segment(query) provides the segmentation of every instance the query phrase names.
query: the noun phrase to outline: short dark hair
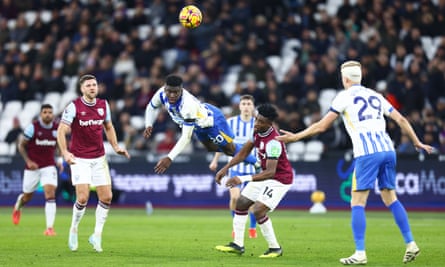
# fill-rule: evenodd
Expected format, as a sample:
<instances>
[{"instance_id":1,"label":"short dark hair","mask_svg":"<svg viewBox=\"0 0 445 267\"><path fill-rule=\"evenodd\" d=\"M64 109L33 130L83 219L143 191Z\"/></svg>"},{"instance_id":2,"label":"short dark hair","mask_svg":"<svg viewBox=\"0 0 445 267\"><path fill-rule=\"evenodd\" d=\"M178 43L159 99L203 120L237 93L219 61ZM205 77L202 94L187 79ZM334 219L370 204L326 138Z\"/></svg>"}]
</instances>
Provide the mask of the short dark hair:
<instances>
[{"instance_id":1,"label":"short dark hair","mask_svg":"<svg viewBox=\"0 0 445 267\"><path fill-rule=\"evenodd\" d=\"M49 104L42 104L41 107L40 111L42 111L44 109L53 109L53 106Z\"/></svg>"},{"instance_id":2,"label":"short dark hair","mask_svg":"<svg viewBox=\"0 0 445 267\"><path fill-rule=\"evenodd\" d=\"M79 89L81 85L87 80L93 80L91 79L97 80L95 76L90 74L86 74L82 76L79 79L78 83Z\"/></svg>"},{"instance_id":3,"label":"short dark hair","mask_svg":"<svg viewBox=\"0 0 445 267\"><path fill-rule=\"evenodd\" d=\"M278 113L276 107L271 104L269 104L265 103L267 104L262 104L257 108L258 114L266 118L270 121L272 122L278 117Z\"/></svg>"},{"instance_id":4,"label":"short dark hair","mask_svg":"<svg viewBox=\"0 0 445 267\"><path fill-rule=\"evenodd\" d=\"M182 86L183 81L181 77L177 75L173 74L171 74L166 77L166 85L169 86L175 87Z\"/></svg>"},{"instance_id":5,"label":"short dark hair","mask_svg":"<svg viewBox=\"0 0 445 267\"><path fill-rule=\"evenodd\" d=\"M243 100L250 100L254 103L255 103L254 98L252 95L248 94L245 94L240 96L240 101Z\"/></svg>"}]
</instances>

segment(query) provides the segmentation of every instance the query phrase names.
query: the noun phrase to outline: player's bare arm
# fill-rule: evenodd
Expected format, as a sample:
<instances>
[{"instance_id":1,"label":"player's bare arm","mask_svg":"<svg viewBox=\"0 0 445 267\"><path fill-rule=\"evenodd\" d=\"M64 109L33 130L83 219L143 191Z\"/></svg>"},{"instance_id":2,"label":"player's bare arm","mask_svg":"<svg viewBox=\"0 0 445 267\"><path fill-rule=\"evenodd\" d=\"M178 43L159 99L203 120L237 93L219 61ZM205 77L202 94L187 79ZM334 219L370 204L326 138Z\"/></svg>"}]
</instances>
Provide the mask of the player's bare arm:
<instances>
[{"instance_id":1,"label":"player's bare arm","mask_svg":"<svg viewBox=\"0 0 445 267\"><path fill-rule=\"evenodd\" d=\"M330 111L322 118L322 119L317 122L314 123L308 127L304 130L297 133L293 133L285 130L281 130L279 131L283 134L282 135L275 138L278 140L287 143L291 142L295 142L308 137L321 133L327 130L337 118L338 114L334 112Z\"/></svg>"},{"instance_id":2,"label":"player's bare arm","mask_svg":"<svg viewBox=\"0 0 445 267\"><path fill-rule=\"evenodd\" d=\"M416 149L420 150L424 150L429 154L430 154L436 149L433 147L423 143L419 140L412 127L408 120L396 110L394 109L390 114L391 119L393 119L399 126L402 130L402 131L406 133L412 142Z\"/></svg>"},{"instance_id":3,"label":"player's bare arm","mask_svg":"<svg viewBox=\"0 0 445 267\"><path fill-rule=\"evenodd\" d=\"M75 158L73 154L68 151L67 146L66 136L71 130L70 126L62 122L62 123L59 124L57 131L57 143L59 147L61 153L65 161L69 164L75 164Z\"/></svg>"},{"instance_id":4,"label":"player's bare arm","mask_svg":"<svg viewBox=\"0 0 445 267\"><path fill-rule=\"evenodd\" d=\"M18 148L18 150L20 154L24 160L26 164L30 170L35 170L39 168L38 164L29 158L26 149L26 147L28 143L28 139L27 141L24 136L20 136Z\"/></svg>"},{"instance_id":5,"label":"player's bare arm","mask_svg":"<svg viewBox=\"0 0 445 267\"><path fill-rule=\"evenodd\" d=\"M152 126L148 126L148 128L147 126L143 133L144 138L148 139L149 137L150 139L153 129L153 127Z\"/></svg>"},{"instance_id":6,"label":"player's bare arm","mask_svg":"<svg viewBox=\"0 0 445 267\"><path fill-rule=\"evenodd\" d=\"M215 152L214 157L213 156L212 160L209 165L209 169L212 171L216 171L218 166L218 161L220 157L223 154L220 152Z\"/></svg>"},{"instance_id":7,"label":"player's bare arm","mask_svg":"<svg viewBox=\"0 0 445 267\"><path fill-rule=\"evenodd\" d=\"M172 161L169 157L165 157L160 160L159 160L154 169L157 174L161 174L165 172L170 166L172 162Z\"/></svg>"},{"instance_id":8,"label":"player's bare arm","mask_svg":"<svg viewBox=\"0 0 445 267\"><path fill-rule=\"evenodd\" d=\"M250 141L248 141L241 149L223 168L219 170L215 176L215 180L217 184L221 184L221 179L226 175L229 168L238 164L244 160L251 152L254 147L254 143Z\"/></svg>"},{"instance_id":9,"label":"player's bare arm","mask_svg":"<svg viewBox=\"0 0 445 267\"><path fill-rule=\"evenodd\" d=\"M249 181L260 181L269 179L273 179L275 175L277 166L278 164L278 160L276 159L268 159L266 162L266 169L257 174L251 175L237 176L231 177L231 178L227 180L225 185L230 188L239 184Z\"/></svg>"},{"instance_id":10,"label":"player's bare arm","mask_svg":"<svg viewBox=\"0 0 445 267\"><path fill-rule=\"evenodd\" d=\"M107 121L109 122L104 122L104 125L105 133L107 137L107 139L112 146L114 150L117 154L125 156L126 158L130 158L130 156L127 150L126 149L119 146L117 140L115 129L111 121Z\"/></svg>"}]
</instances>

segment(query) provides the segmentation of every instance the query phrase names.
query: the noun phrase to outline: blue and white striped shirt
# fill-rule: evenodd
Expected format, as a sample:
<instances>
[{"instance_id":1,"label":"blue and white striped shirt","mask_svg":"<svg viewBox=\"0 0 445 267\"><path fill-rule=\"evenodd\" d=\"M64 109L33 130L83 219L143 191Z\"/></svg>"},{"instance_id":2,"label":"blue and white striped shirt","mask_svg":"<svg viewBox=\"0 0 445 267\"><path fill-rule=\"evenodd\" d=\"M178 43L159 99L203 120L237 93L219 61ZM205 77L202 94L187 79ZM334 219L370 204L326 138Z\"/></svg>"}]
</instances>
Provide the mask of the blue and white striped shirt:
<instances>
[{"instance_id":1,"label":"blue and white striped shirt","mask_svg":"<svg viewBox=\"0 0 445 267\"><path fill-rule=\"evenodd\" d=\"M228 124L235 136L234 142L237 144L243 145L249 140L253 137L254 129L254 116L247 122L242 120L240 115L234 116L227 119ZM244 161L230 168L230 170L242 174L255 174L255 167L251 164L246 164ZM256 149L253 149L251 153L254 156L256 156Z\"/></svg>"},{"instance_id":2,"label":"blue and white striped shirt","mask_svg":"<svg viewBox=\"0 0 445 267\"><path fill-rule=\"evenodd\" d=\"M341 114L347 131L352 141L354 157L372 154L379 152L394 151L393 143L386 131L386 122L384 116L388 116L394 108L380 93L360 85L354 85L349 88L338 93L334 99L331 106L331 111Z\"/></svg>"}]
</instances>

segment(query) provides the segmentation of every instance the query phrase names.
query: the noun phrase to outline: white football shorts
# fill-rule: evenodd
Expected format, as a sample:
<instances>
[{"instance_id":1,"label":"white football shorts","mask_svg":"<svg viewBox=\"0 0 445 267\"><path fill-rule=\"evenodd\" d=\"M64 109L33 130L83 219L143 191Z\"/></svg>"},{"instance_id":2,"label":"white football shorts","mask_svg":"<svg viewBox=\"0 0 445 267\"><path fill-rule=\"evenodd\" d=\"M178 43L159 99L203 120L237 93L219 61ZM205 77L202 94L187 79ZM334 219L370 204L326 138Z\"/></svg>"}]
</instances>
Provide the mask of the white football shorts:
<instances>
[{"instance_id":1,"label":"white football shorts","mask_svg":"<svg viewBox=\"0 0 445 267\"><path fill-rule=\"evenodd\" d=\"M95 186L111 185L111 179L107 160L105 155L100 157L91 159L75 158L75 164L70 165L71 171L71 179L73 185L82 184L87 184Z\"/></svg>"},{"instance_id":2,"label":"white football shorts","mask_svg":"<svg viewBox=\"0 0 445 267\"><path fill-rule=\"evenodd\" d=\"M40 180L41 186L48 185L53 185L57 187L58 181L57 170L55 166L49 166L35 170L30 170L26 169L24 170L23 185L23 193L29 193L33 192L37 189Z\"/></svg>"},{"instance_id":3,"label":"white football shorts","mask_svg":"<svg viewBox=\"0 0 445 267\"><path fill-rule=\"evenodd\" d=\"M272 211L274 210L290 188L291 184L287 185L280 182L274 179L269 179L261 181L248 182L242 191L241 194L245 197L255 202L257 201L262 203L266 206Z\"/></svg>"}]
</instances>

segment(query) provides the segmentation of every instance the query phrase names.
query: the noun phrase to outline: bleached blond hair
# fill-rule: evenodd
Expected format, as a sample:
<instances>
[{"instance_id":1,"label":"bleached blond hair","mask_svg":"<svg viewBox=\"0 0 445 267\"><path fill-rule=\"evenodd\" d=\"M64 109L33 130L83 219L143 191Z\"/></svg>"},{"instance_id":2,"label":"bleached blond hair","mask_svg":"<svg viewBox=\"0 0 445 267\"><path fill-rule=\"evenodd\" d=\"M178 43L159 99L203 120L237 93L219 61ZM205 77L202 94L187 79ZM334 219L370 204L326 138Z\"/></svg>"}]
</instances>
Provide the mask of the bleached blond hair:
<instances>
[{"instance_id":1,"label":"bleached blond hair","mask_svg":"<svg viewBox=\"0 0 445 267\"><path fill-rule=\"evenodd\" d=\"M357 61L350 60L345 62L341 65L341 72L342 76L347 78L353 82L356 83L360 83L362 78L361 64Z\"/></svg>"}]
</instances>

